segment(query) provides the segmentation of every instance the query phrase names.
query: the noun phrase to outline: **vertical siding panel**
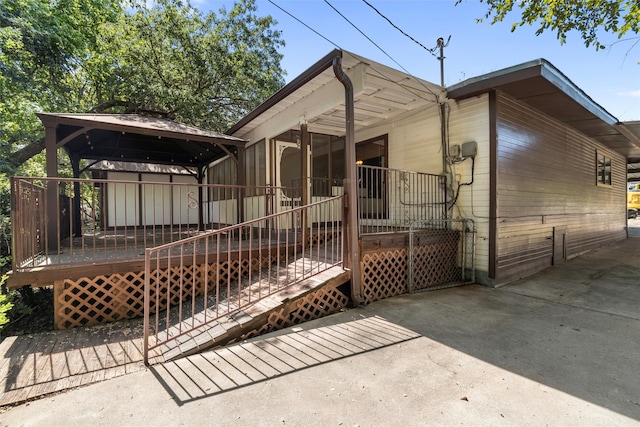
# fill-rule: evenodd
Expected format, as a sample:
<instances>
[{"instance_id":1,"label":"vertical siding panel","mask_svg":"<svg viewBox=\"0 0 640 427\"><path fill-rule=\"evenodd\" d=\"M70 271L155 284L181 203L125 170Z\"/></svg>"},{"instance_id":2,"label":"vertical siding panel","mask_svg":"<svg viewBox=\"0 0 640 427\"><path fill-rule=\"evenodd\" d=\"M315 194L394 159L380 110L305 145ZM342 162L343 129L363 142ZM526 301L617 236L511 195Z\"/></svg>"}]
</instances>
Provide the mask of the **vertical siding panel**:
<instances>
[{"instance_id":1,"label":"vertical siding panel","mask_svg":"<svg viewBox=\"0 0 640 427\"><path fill-rule=\"evenodd\" d=\"M604 243L624 238L626 224L625 195L626 169L624 157L607 149L595 141L557 121L503 94L499 94L497 124L497 165L499 172L497 188L497 258L496 283L504 283L536 272L551 265L553 252L553 227L567 227L567 257L570 258ZM596 150L603 150L612 160L612 187L600 187L596 185Z\"/></svg>"}]
</instances>

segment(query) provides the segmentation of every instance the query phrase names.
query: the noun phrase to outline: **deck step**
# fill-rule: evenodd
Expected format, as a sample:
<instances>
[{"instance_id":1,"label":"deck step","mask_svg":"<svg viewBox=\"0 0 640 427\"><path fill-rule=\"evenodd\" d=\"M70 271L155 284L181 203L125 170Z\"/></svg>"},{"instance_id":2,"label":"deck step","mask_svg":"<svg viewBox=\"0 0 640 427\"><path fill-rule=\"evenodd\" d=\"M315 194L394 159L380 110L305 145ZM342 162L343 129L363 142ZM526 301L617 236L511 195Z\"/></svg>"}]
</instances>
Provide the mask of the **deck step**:
<instances>
[{"instance_id":1,"label":"deck step","mask_svg":"<svg viewBox=\"0 0 640 427\"><path fill-rule=\"evenodd\" d=\"M224 345L238 340L249 332L256 330L267 324L271 313L279 311L285 306L293 304L299 299L328 285L339 286L349 281L351 273L340 267L333 267L327 270L288 287L276 293L257 301L244 309L199 327L168 342L161 347L164 361L170 361L201 352L210 348ZM168 331L169 335L179 335L177 325L174 331ZM204 319L204 312L196 314L196 318Z\"/></svg>"}]
</instances>

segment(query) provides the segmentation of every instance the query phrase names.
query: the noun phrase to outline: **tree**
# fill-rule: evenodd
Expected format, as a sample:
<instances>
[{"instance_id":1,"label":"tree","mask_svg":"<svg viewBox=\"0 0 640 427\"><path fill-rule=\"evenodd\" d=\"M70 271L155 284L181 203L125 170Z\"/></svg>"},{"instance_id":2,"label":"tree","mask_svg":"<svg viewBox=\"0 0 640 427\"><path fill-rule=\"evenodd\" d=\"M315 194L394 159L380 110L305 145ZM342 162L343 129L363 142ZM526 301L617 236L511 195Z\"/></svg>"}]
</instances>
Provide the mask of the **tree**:
<instances>
[{"instance_id":1,"label":"tree","mask_svg":"<svg viewBox=\"0 0 640 427\"><path fill-rule=\"evenodd\" d=\"M560 44L566 43L567 34L572 31L579 32L586 46L593 46L597 49L602 49L606 47L600 40L600 32L604 31L615 35L620 39L627 34L638 34L640 30L640 2L636 0L568 0L564 1L550 0L479 0L489 6L488 10L484 18L477 21L481 22L485 19L491 19L492 24L503 21L515 8L519 8L521 12L520 21L512 24L511 32L523 25L539 25L535 35L539 35L548 30L555 31Z\"/></svg>"},{"instance_id":2,"label":"tree","mask_svg":"<svg viewBox=\"0 0 640 427\"><path fill-rule=\"evenodd\" d=\"M87 71L93 86L96 103L91 110L100 112L119 111L127 112L144 111L159 112L179 121L218 131L225 130L285 84L280 66L281 54L276 50L282 43L279 32L273 30L274 20L270 17L256 17L254 0L238 2L229 12L223 9L218 15L211 13L204 15L187 4L172 0L160 0L150 8L144 2L134 5L134 13L126 14L120 22L106 26L103 35L100 54L95 57Z\"/></svg>"},{"instance_id":3,"label":"tree","mask_svg":"<svg viewBox=\"0 0 640 427\"><path fill-rule=\"evenodd\" d=\"M152 112L186 123L222 132L284 84L278 49L283 43L271 17L257 17L255 0L240 0L229 10L206 14L179 0L161 0L151 3L141 0L132 0L126 8L116 0L5 0L0 6L0 99L7 100L0 105L0 153L6 161L3 170L10 172L43 148L42 129L35 115L36 111L89 112Z\"/></svg>"},{"instance_id":4,"label":"tree","mask_svg":"<svg viewBox=\"0 0 640 427\"><path fill-rule=\"evenodd\" d=\"M38 140L42 132L40 123L35 115L36 111L82 111L71 91L76 84L76 73L95 49L101 25L105 22L113 22L123 12L117 0L61 0L54 2L47 0L4 0L0 5L0 152L3 160L0 171L8 173L42 149L30 150L29 156L18 156L15 152L16 148L26 147Z\"/></svg>"},{"instance_id":5,"label":"tree","mask_svg":"<svg viewBox=\"0 0 640 427\"><path fill-rule=\"evenodd\" d=\"M0 5L0 276L9 268L5 262L9 251L9 188L7 176L19 173L27 175L34 171L44 172L44 130L35 113L40 111L55 112L105 112L123 113L150 112L208 129L223 131L285 84L278 49L283 43L272 18L256 16L255 0L240 0L229 10L206 14L179 0L34 0L1 0Z\"/></svg>"}]
</instances>

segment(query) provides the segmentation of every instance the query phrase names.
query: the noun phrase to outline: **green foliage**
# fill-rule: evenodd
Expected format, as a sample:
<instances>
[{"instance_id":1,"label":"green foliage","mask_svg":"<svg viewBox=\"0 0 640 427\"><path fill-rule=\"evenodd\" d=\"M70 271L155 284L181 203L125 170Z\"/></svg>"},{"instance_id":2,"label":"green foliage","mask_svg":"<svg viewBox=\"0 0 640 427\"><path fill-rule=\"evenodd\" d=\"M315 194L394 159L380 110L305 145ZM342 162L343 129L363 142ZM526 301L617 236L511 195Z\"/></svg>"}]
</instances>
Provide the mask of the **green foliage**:
<instances>
[{"instance_id":1,"label":"green foliage","mask_svg":"<svg viewBox=\"0 0 640 427\"><path fill-rule=\"evenodd\" d=\"M0 329L9 322L8 312L14 307L13 303L9 299L8 295L0 292Z\"/></svg>"},{"instance_id":2,"label":"green foliage","mask_svg":"<svg viewBox=\"0 0 640 427\"><path fill-rule=\"evenodd\" d=\"M24 287L19 289L10 291L6 293L0 293L0 325L0 329L3 336L14 335L19 335L53 329L53 293L51 288L39 288L35 289L28 287ZM0 283L6 279L5 275Z\"/></svg>"},{"instance_id":3,"label":"green foliage","mask_svg":"<svg viewBox=\"0 0 640 427\"><path fill-rule=\"evenodd\" d=\"M526 25L537 25L536 35L539 35L548 30L554 31L561 44L565 43L569 32L576 31L580 34L586 46L593 46L597 49L605 48L599 37L602 31L616 35L620 39L627 34L637 34L640 30L640 3L636 0L568 0L564 1L552 0L523 0L519 1L505 0L480 0L489 6L484 19L490 19L492 24L503 21L516 8L520 10L520 21L512 24L512 32L518 27Z\"/></svg>"},{"instance_id":4,"label":"green foliage","mask_svg":"<svg viewBox=\"0 0 640 427\"><path fill-rule=\"evenodd\" d=\"M43 129L34 113L41 111L56 112L137 112L152 111L183 122L222 132L284 84L278 48L284 44L272 18L256 16L255 0L240 0L229 10L205 14L181 0L131 1L105 0L4 0L0 5L0 143L0 172L15 174L15 168L42 148ZM24 150L33 146L36 150Z\"/></svg>"},{"instance_id":5,"label":"green foliage","mask_svg":"<svg viewBox=\"0 0 640 427\"><path fill-rule=\"evenodd\" d=\"M218 15L211 13L204 15L188 4L172 0L159 0L150 7L145 3L134 3L132 13L124 15L120 21L103 27L99 54L94 57L86 69L94 88L96 102L95 111L133 111L146 110L162 112L179 121L222 132L284 84L280 62L281 56L276 50L282 43L279 32L270 29L274 22L271 17L259 18L254 13L256 8L253 0L239 2L228 12L223 9Z\"/></svg>"}]
</instances>

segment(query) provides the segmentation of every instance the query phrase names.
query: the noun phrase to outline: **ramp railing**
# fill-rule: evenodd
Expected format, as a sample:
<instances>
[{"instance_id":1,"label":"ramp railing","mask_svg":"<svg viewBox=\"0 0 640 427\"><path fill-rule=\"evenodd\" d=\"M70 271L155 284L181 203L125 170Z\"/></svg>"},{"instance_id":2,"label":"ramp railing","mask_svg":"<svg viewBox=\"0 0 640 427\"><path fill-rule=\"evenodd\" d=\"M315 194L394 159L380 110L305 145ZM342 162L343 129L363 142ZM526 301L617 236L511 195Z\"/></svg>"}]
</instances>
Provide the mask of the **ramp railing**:
<instances>
[{"instance_id":1,"label":"ramp railing","mask_svg":"<svg viewBox=\"0 0 640 427\"><path fill-rule=\"evenodd\" d=\"M144 321L144 361L149 364L149 352L155 350L163 352L169 347L179 345L182 340L188 340L198 329L231 315L281 290L343 262L343 233L341 220L344 195L260 218L145 250Z\"/></svg>"}]
</instances>

